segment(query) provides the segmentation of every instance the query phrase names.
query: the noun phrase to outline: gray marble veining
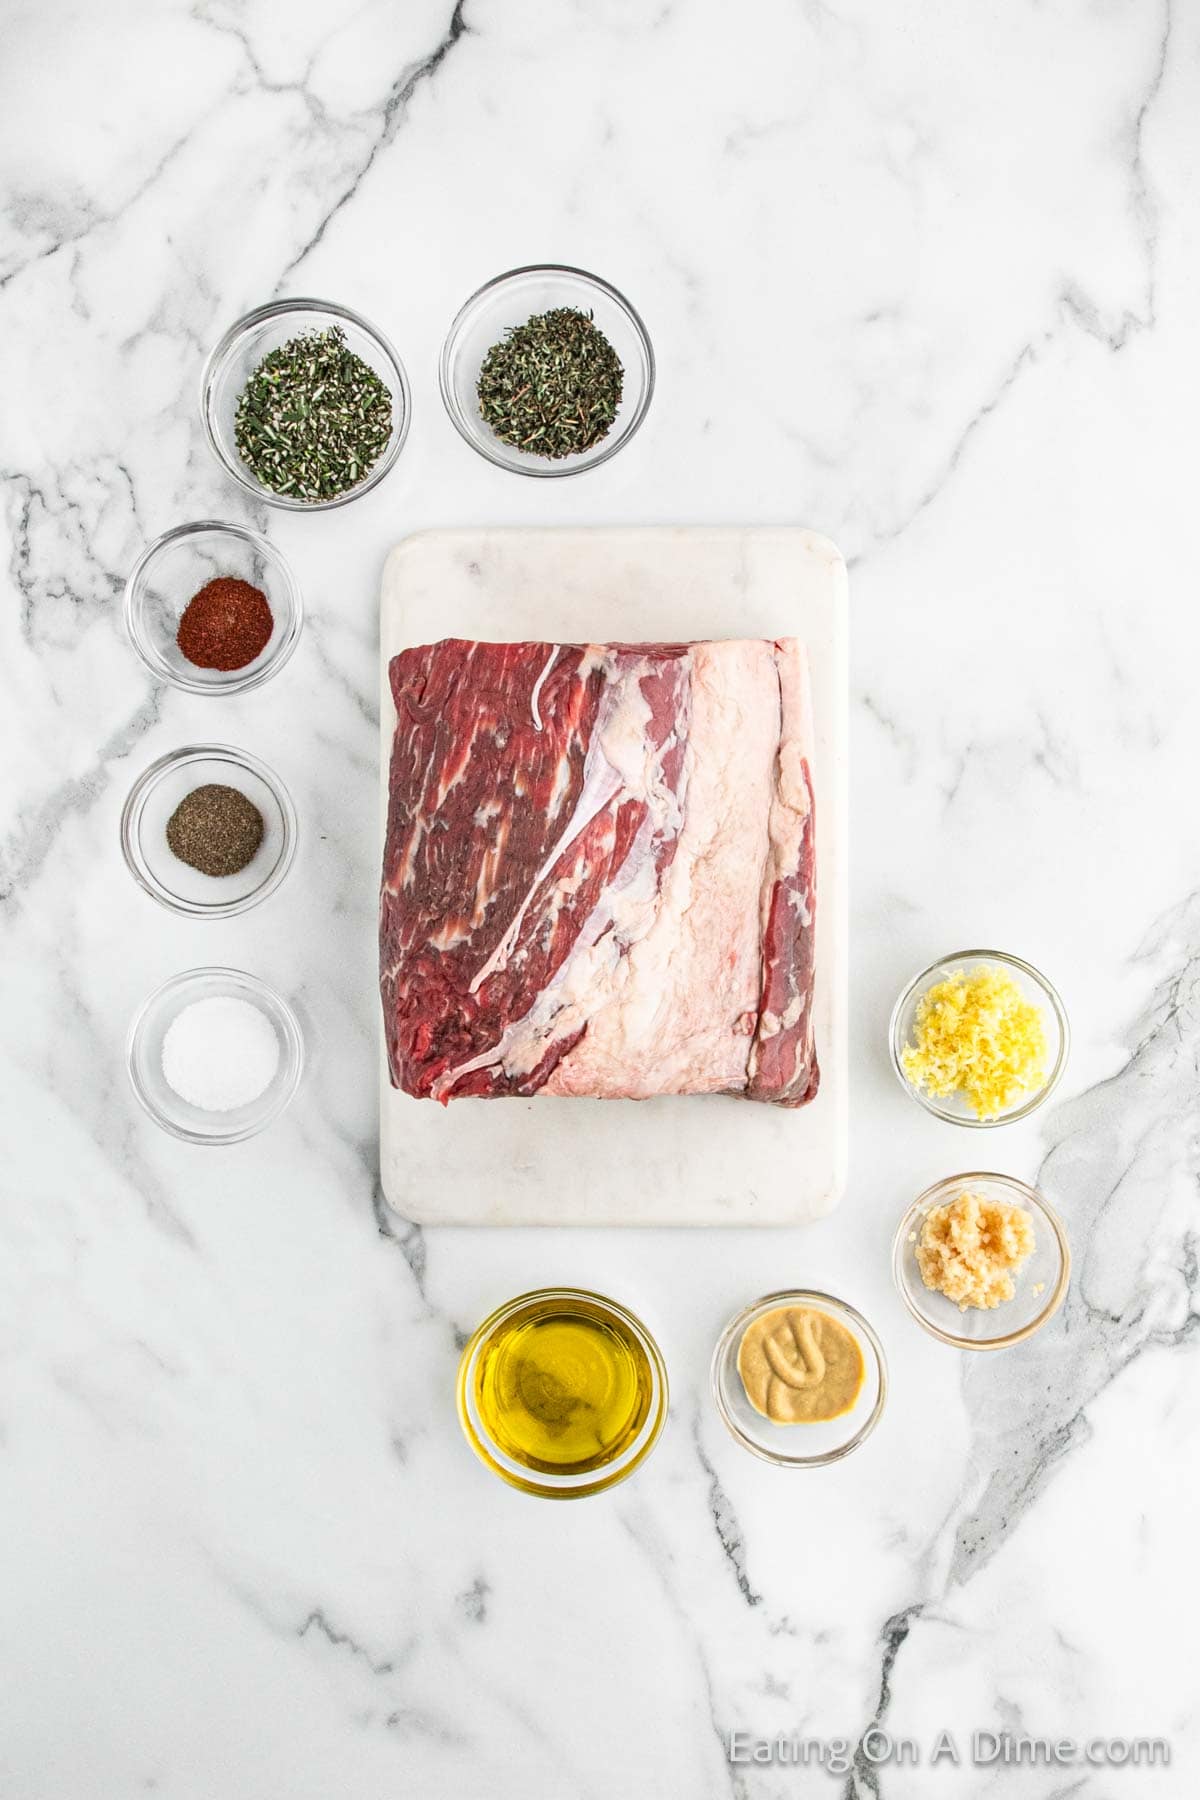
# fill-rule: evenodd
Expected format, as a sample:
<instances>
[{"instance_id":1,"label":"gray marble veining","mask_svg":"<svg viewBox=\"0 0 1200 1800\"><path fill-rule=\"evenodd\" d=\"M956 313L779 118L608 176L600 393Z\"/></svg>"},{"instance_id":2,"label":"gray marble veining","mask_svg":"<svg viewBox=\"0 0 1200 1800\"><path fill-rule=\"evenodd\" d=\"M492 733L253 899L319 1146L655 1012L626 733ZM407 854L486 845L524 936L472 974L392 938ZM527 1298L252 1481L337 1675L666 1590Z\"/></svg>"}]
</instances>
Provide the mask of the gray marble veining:
<instances>
[{"instance_id":1,"label":"gray marble veining","mask_svg":"<svg viewBox=\"0 0 1200 1800\"><path fill-rule=\"evenodd\" d=\"M1 871L5 1178L0 1220L0 1457L5 1555L0 1789L19 1800L602 1797L739 1800L1183 1795L1195 1789L1199 1740L1189 1655L1196 1478L1199 851L1189 792L1200 755L1194 427L1200 16L1185 6L794 6L415 0L341 11L306 0L121 0L103 7L14 3L0 20L3 671ZM842 1209L799 1233L424 1232L390 1215L379 1197L375 1104L376 592L387 547L421 525L803 522L835 539L851 567L851 1180ZM636 1483L576 1507L540 1507L492 1481L460 1441L451 1400L459 1346L494 1303L546 1280L611 1290L654 1325L673 1375L670 1428ZM592 267L631 295L656 342L660 384L644 429L622 455L577 482L523 483L475 459L440 411L436 352L461 300L500 269L548 258ZM414 427L395 473L363 502L317 519L268 514L221 476L198 427L197 380L209 344L247 306L303 291L346 301L385 328L413 378ZM912 969L964 942L994 942L1044 965L1068 1000L1075 1051L1060 1097L1031 1121L969 1141L906 1102L886 1065L886 1015ZM889 1287L890 1229L915 1190L977 1160L1040 1181L1072 1233L1076 1280L1056 1325L1014 1353L963 1360L915 1330ZM313 1051L300 1103L269 1135L222 1155L176 1145L136 1112L123 1072L126 1024L145 992L179 968L222 961L249 967L293 996ZM870 1444L841 1466L794 1479L754 1462L727 1438L706 1393L711 1343L730 1312L786 1279L826 1286L862 1307L887 1342L892 1399ZM309 618L295 659L262 691L220 704L149 687L122 634L120 588L142 544L176 522L209 515L268 528L301 576ZM121 866L116 821L132 779L166 749L216 736L278 766L300 809L302 849L283 891L245 919L201 926L159 913ZM1168 1738L1173 1770L930 1764L940 1730ZM733 1733L847 1741L846 1768L731 1762ZM859 1740L869 1725L917 1742L923 1764L873 1763Z\"/></svg>"}]
</instances>

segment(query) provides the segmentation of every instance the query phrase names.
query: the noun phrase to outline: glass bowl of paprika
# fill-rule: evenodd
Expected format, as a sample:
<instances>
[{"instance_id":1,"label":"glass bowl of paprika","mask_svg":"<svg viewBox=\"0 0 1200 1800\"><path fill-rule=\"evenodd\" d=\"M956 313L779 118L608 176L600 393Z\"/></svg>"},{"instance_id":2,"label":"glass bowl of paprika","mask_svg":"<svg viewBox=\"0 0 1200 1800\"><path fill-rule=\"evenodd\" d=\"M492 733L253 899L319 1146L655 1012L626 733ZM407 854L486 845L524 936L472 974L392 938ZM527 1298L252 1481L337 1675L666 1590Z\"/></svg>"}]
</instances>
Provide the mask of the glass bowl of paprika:
<instances>
[{"instance_id":1,"label":"glass bowl of paprika","mask_svg":"<svg viewBox=\"0 0 1200 1800\"><path fill-rule=\"evenodd\" d=\"M124 601L125 621L133 648L153 676L191 693L220 695L246 691L261 685L282 667L294 650L302 628L303 612L300 588L283 554L266 538L243 526L217 521L198 521L174 528L146 547L127 580Z\"/></svg>"}]
</instances>

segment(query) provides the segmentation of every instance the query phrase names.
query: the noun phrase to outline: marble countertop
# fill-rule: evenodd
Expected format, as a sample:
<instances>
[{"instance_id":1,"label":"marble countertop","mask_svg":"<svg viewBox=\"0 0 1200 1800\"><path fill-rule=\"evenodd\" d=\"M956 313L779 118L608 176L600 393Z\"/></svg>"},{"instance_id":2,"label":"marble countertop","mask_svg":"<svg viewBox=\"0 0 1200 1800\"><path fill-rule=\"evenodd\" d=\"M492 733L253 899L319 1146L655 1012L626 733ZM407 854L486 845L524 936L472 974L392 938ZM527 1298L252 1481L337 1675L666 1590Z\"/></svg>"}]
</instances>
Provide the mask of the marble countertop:
<instances>
[{"instance_id":1,"label":"marble countertop","mask_svg":"<svg viewBox=\"0 0 1200 1800\"><path fill-rule=\"evenodd\" d=\"M410 0L345 9L276 0L121 0L109 7L17 0L0 26L3 567L5 1197L0 1213L0 1451L5 1581L0 1786L7 1800L701 1799L1182 1794L1193 1789L1199 1739L1190 1645L1195 1502L1200 853L1188 788L1200 754L1194 420L1200 14L1181 7L763 4ZM803 522L841 544L851 577L851 1179L841 1211L798 1233L423 1232L386 1213L378 1194L374 989L377 581L386 548L421 525ZM502 267L551 258L596 269L632 296L659 350L659 391L640 437L609 464L573 482L527 483L483 463L454 435L436 393L436 352L462 298ZM609 1289L655 1327L674 1378L670 1426L639 1478L605 1497L554 1508L506 1490L469 1456L450 1399L462 1336L500 1299L549 1281ZM204 352L238 313L276 294L313 293L355 305L393 337L414 382L414 426L397 470L362 502L321 518L268 517L222 476L200 434L195 393ZM936 1123L904 1097L886 1065L886 1016L901 981L937 953L977 940L1046 967L1068 1001L1075 1051L1060 1095L1032 1121L977 1138ZM964 1359L918 1332L890 1287L887 1246L899 1209L926 1182L980 1161L1041 1182L1072 1232L1076 1280L1059 1321L1020 1351ZM313 1051L302 1098L269 1134L225 1154L175 1144L136 1111L123 1067L126 1024L146 991L180 968L225 961L256 971L296 999ZM710 1346L729 1313L782 1280L827 1287L861 1307L888 1345L892 1401L870 1444L837 1468L793 1477L756 1463L728 1439L706 1393ZM208 515L265 525L301 574L309 620L292 664L261 692L219 704L152 687L123 638L120 588L141 545L175 523ZM245 919L207 926L170 917L134 888L120 860L116 821L131 781L159 753L217 736L278 766L298 802L304 841L285 889ZM1175 1770L970 1765L972 1730L1171 1743ZM730 1759L779 1732L827 1747L824 1769ZM917 1742L921 1768L847 1755L870 1725ZM938 1729L954 1731L963 1765L929 1761Z\"/></svg>"}]
</instances>

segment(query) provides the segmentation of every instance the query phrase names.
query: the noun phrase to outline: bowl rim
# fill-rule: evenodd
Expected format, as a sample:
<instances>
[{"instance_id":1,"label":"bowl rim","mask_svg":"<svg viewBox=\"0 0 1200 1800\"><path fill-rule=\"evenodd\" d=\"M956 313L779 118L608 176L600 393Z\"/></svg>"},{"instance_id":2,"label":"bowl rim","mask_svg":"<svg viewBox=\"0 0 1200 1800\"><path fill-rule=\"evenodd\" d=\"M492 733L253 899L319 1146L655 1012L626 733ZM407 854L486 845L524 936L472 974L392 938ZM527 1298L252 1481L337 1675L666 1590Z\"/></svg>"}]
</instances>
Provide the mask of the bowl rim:
<instances>
[{"instance_id":1,"label":"bowl rim","mask_svg":"<svg viewBox=\"0 0 1200 1800\"><path fill-rule=\"evenodd\" d=\"M1062 1079L1069 1057L1071 1041L1070 1024L1064 1002L1055 985L1035 965L1010 952L984 948L960 949L934 960L905 984L892 1009L888 1030L891 1066L906 1093L934 1117L953 1125L969 1129L990 1129L1011 1124L1029 1116L1047 1101ZM1056 1059L1043 1085L1019 1106L990 1119L956 1114L912 1083L904 1072L901 1060L900 1022L912 998L940 971L950 969L956 962L983 961L1002 964L1026 976L1044 995L1058 1026L1059 1044Z\"/></svg>"},{"instance_id":2,"label":"bowl rim","mask_svg":"<svg viewBox=\"0 0 1200 1800\"><path fill-rule=\"evenodd\" d=\"M440 351L438 367L439 388L446 412L460 437L485 460L509 472L537 479L559 479L580 475L609 461L636 435L646 417L655 390L657 367L652 340L640 313L619 289L602 277L574 265L557 263L534 263L508 269L484 282L464 301L451 321ZM490 436L479 440L466 426L454 387L451 371L452 353L469 317L485 299L514 281L530 276L565 277L597 288L624 313L641 345L646 365L645 389L630 419L613 441L601 440L595 455L585 452L581 460L574 463L543 461L531 457L520 463L492 447Z\"/></svg>"},{"instance_id":3,"label":"bowl rim","mask_svg":"<svg viewBox=\"0 0 1200 1800\"><path fill-rule=\"evenodd\" d=\"M391 340L365 316L338 302L303 296L274 299L246 312L233 322L216 342L205 360L200 383L200 410L207 443L223 469L247 493L266 504L292 513L311 514L339 508L375 489L397 462L407 439L412 417L412 389L403 363ZM386 448L362 480L343 493L323 500L308 501L276 493L251 475L238 458L229 456L213 421L215 387L220 370L240 339L248 332L274 319L305 312L322 314L335 321L347 323L371 339L390 365L395 378L393 417L398 402L401 417Z\"/></svg>"},{"instance_id":4,"label":"bowl rim","mask_svg":"<svg viewBox=\"0 0 1200 1800\"><path fill-rule=\"evenodd\" d=\"M993 1351L1013 1347L1035 1334L1059 1311L1069 1289L1072 1266L1070 1243L1061 1216L1038 1189L1020 1178L999 1171L975 1170L940 1178L925 1189L906 1207L894 1234L891 1261L893 1282L909 1314L929 1335L954 1348L975 1351ZM961 1190L967 1183L994 1182L1013 1192L1048 1223L1059 1249L1060 1263L1058 1275L1043 1309L1026 1325L991 1339L972 1339L944 1329L925 1316L915 1302L903 1273L906 1247L916 1219L923 1219L927 1211L951 1190Z\"/></svg>"},{"instance_id":5,"label":"bowl rim","mask_svg":"<svg viewBox=\"0 0 1200 1800\"><path fill-rule=\"evenodd\" d=\"M888 1364L882 1342L868 1320L852 1304L824 1290L797 1288L780 1290L760 1297L729 1319L717 1338L710 1364L710 1386L716 1408L731 1436L740 1446L762 1460L783 1469L803 1469L825 1467L840 1461L862 1445L875 1429L885 1409L889 1388ZM836 1448L806 1456L789 1456L772 1450L746 1433L731 1412L726 1396L722 1373L730 1342L747 1328L753 1317L765 1309L792 1303L811 1304L842 1314L870 1349L875 1359L879 1387L871 1412L850 1438Z\"/></svg>"},{"instance_id":6,"label":"bowl rim","mask_svg":"<svg viewBox=\"0 0 1200 1800\"><path fill-rule=\"evenodd\" d=\"M480 1462L512 1488L535 1497L564 1500L590 1497L616 1487L643 1465L659 1441L668 1415L670 1395L667 1365L655 1337L641 1319L621 1303L598 1291L569 1285L551 1285L522 1292L492 1310L471 1333L460 1354L455 1383L456 1407L463 1436ZM491 1444L476 1429L467 1406L468 1381L480 1350L501 1321L533 1301L556 1300L587 1300L609 1311L631 1328L645 1350L658 1380L657 1406L643 1428L645 1436L633 1455L615 1471L597 1469L593 1480L565 1486L546 1473L530 1470L519 1474L508 1468L493 1454Z\"/></svg>"},{"instance_id":7,"label":"bowl rim","mask_svg":"<svg viewBox=\"0 0 1200 1800\"><path fill-rule=\"evenodd\" d=\"M130 788L120 815L120 840L125 863L138 886L164 908L180 916L196 918L231 918L250 910L278 890L293 864L297 848L299 829L297 813L286 785L271 767L251 753L226 743L189 744L163 754L146 767ZM259 886L237 899L207 903L187 900L169 893L157 879L139 849L136 829L151 792L170 769L196 758L224 759L256 776L272 792L283 820L283 847L272 870Z\"/></svg>"},{"instance_id":8,"label":"bowl rim","mask_svg":"<svg viewBox=\"0 0 1200 1800\"><path fill-rule=\"evenodd\" d=\"M287 557L270 539L248 526L229 521L205 519L182 523L159 535L144 547L126 578L123 596L123 619L132 648L153 678L186 692L208 697L252 691L274 676L290 658L300 638L304 619L302 591ZM246 671L230 671L222 681L204 680L175 669L157 657L141 629L138 603L151 565L163 551L179 541L204 533L214 533L237 538L274 566L289 596L291 618L274 651L262 664L251 664Z\"/></svg>"},{"instance_id":9,"label":"bowl rim","mask_svg":"<svg viewBox=\"0 0 1200 1800\"><path fill-rule=\"evenodd\" d=\"M181 971L163 981L146 996L132 1018L126 1037L126 1066L134 1095L148 1116L164 1131L182 1141L204 1147L221 1147L243 1142L259 1134L287 1109L299 1085L305 1065L305 1041L299 1021L289 1002L267 982L245 971L229 966L212 965ZM199 1133L163 1115L139 1080L136 1053L154 1007L170 993L180 991L201 980L215 977L247 988L260 999L266 999L276 1012L283 1031L291 1069L270 1108L265 1110L261 1118L227 1133Z\"/></svg>"}]
</instances>

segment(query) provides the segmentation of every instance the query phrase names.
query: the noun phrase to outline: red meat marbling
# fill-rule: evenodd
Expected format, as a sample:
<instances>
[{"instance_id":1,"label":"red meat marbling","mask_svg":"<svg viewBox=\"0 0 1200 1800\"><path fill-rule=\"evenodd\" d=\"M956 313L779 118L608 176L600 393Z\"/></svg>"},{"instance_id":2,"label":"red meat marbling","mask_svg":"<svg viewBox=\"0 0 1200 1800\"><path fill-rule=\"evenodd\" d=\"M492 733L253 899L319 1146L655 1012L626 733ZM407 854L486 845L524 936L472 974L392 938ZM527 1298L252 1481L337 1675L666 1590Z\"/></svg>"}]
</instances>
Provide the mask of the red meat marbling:
<instances>
[{"instance_id":1,"label":"red meat marbling","mask_svg":"<svg viewBox=\"0 0 1200 1800\"><path fill-rule=\"evenodd\" d=\"M381 989L391 1080L410 1095L440 1099L546 1094L632 1099L679 1093L729 1093L792 1107L813 1098L819 1077L813 1038L815 876L810 704L805 653L797 640L591 645L451 640L402 651L389 665L397 718L393 742L380 920Z\"/></svg>"}]
</instances>

